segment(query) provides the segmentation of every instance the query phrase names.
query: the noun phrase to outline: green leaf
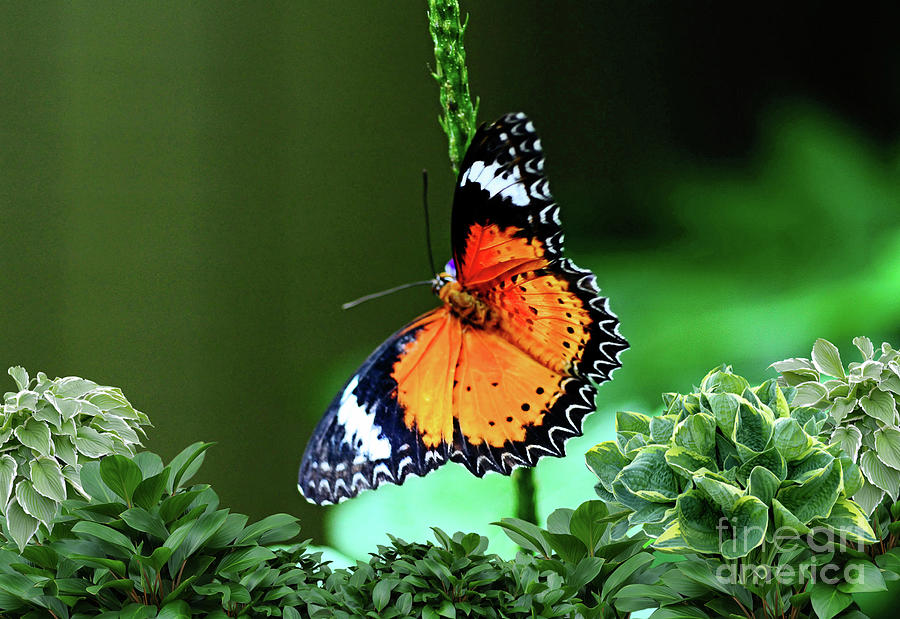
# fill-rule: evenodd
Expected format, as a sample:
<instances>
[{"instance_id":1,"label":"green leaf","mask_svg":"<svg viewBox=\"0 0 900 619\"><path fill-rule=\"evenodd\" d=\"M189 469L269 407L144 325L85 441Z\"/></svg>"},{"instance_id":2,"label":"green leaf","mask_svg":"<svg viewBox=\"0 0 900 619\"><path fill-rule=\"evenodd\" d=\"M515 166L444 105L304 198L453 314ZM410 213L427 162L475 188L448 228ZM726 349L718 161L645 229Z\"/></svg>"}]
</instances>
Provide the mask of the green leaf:
<instances>
[{"instance_id":1,"label":"green leaf","mask_svg":"<svg viewBox=\"0 0 900 619\"><path fill-rule=\"evenodd\" d=\"M859 449L862 443L862 433L854 424L842 427L838 427L832 432L831 439L831 444L840 444L844 452L855 462L857 460Z\"/></svg>"},{"instance_id":2,"label":"green leaf","mask_svg":"<svg viewBox=\"0 0 900 619\"><path fill-rule=\"evenodd\" d=\"M666 446L657 445L649 445L640 449L633 461L620 471L616 481L623 483L630 492L645 500L653 502L667 502L675 500L679 494L679 485L674 473L668 466L665 459Z\"/></svg>"},{"instance_id":3,"label":"green leaf","mask_svg":"<svg viewBox=\"0 0 900 619\"><path fill-rule=\"evenodd\" d=\"M275 553L266 548L258 546L253 546L236 551L226 556L219 564L216 569L217 574L225 573L229 572L234 573L239 573L256 566L263 562L276 558Z\"/></svg>"},{"instance_id":4,"label":"green leaf","mask_svg":"<svg viewBox=\"0 0 900 619\"><path fill-rule=\"evenodd\" d=\"M783 456L787 460L796 460L801 458L809 452L813 445L813 440L801 427L797 420L790 417L775 419L773 434L776 448Z\"/></svg>"},{"instance_id":5,"label":"green leaf","mask_svg":"<svg viewBox=\"0 0 900 619\"><path fill-rule=\"evenodd\" d=\"M755 466L751 471L748 481L748 492L759 499L766 505L771 505L773 499L781 483L779 479L769 469L759 466Z\"/></svg>"},{"instance_id":6,"label":"green leaf","mask_svg":"<svg viewBox=\"0 0 900 619\"><path fill-rule=\"evenodd\" d=\"M723 366L710 371L701 382L700 388L702 392L711 393L726 393L741 394L745 389L749 388L749 384L746 379L733 373L730 366Z\"/></svg>"},{"instance_id":7,"label":"green leaf","mask_svg":"<svg viewBox=\"0 0 900 619\"><path fill-rule=\"evenodd\" d=\"M612 482L618 474L630 462L621 452L615 441L606 441L595 446L586 453L586 462L589 469L596 475L607 490L611 492Z\"/></svg>"},{"instance_id":8,"label":"green leaf","mask_svg":"<svg viewBox=\"0 0 900 619\"><path fill-rule=\"evenodd\" d=\"M620 588L637 572L646 567L653 562L653 554L642 552L631 557L625 561L608 576L607 576L602 588L601 599L610 600L611 596Z\"/></svg>"},{"instance_id":9,"label":"green leaf","mask_svg":"<svg viewBox=\"0 0 900 619\"><path fill-rule=\"evenodd\" d=\"M247 526L238 536L234 544L238 546L256 543L260 537L270 531L289 525L293 525L297 523L297 518L288 514L281 513L268 516L259 521Z\"/></svg>"},{"instance_id":10,"label":"green leaf","mask_svg":"<svg viewBox=\"0 0 900 619\"><path fill-rule=\"evenodd\" d=\"M501 527L509 538L521 547L542 556L547 557L551 556L552 550L542 536L540 528L533 524L523 520L515 518L504 518L500 521L491 523L497 526Z\"/></svg>"},{"instance_id":11,"label":"green leaf","mask_svg":"<svg viewBox=\"0 0 900 619\"><path fill-rule=\"evenodd\" d=\"M741 401L739 397L729 393L711 393L706 395L711 409L715 417L717 425L724 435L728 437L733 437L735 424Z\"/></svg>"},{"instance_id":12,"label":"green leaf","mask_svg":"<svg viewBox=\"0 0 900 619\"><path fill-rule=\"evenodd\" d=\"M143 565L150 568L155 572L160 572L162 568L171 556L173 549L164 546L156 548L149 556L135 555L138 561Z\"/></svg>"},{"instance_id":13,"label":"green leaf","mask_svg":"<svg viewBox=\"0 0 900 619\"><path fill-rule=\"evenodd\" d=\"M46 457L51 456L50 447L50 431L48 427L45 423L29 418L23 425L19 426L14 429L14 434L23 445Z\"/></svg>"},{"instance_id":14,"label":"green leaf","mask_svg":"<svg viewBox=\"0 0 900 619\"><path fill-rule=\"evenodd\" d=\"M16 544L21 552L37 530L40 522L25 512L14 498L8 505L6 512L7 528L12 539Z\"/></svg>"},{"instance_id":15,"label":"green leaf","mask_svg":"<svg viewBox=\"0 0 900 619\"><path fill-rule=\"evenodd\" d=\"M20 366L9 367L8 372L9 376L14 380L17 386L20 391L28 389L30 379L26 370Z\"/></svg>"},{"instance_id":16,"label":"green leaf","mask_svg":"<svg viewBox=\"0 0 900 619\"><path fill-rule=\"evenodd\" d=\"M704 468L711 471L717 470L716 462L711 458L699 455L679 446L675 446L669 448L665 453L665 459L667 464L677 472L683 475L686 479L690 479L697 471Z\"/></svg>"},{"instance_id":17,"label":"green leaf","mask_svg":"<svg viewBox=\"0 0 900 619\"><path fill-rule=\"evenodd\" d=\"M651 443L667 444L672 438L676 422L676 418L665 414L664 416L652 417L650 421L650 433Z\"/></svg>"},{"instance_id":18,"label":"green leaf","mask_svg":"<svg viewBox=\"0 0 900 619\"><path fill-rule=\"evenodd\" d=\"M721 552L726 559L734 560L745 556L764 541L768 523L768 506L755 496L745 496L738 499L728 515L728 519L733 529L733 538L723 541Z\"/></svg>"},{"instance_id":19,"label":"green leaf","mask_svg":"<svg viewBox=\"0 0 900 619\"><path fill-rule=\"evenodd\" d=\"M92 498L98 502L105 503L116 502L116 495L106 485L102 480L100 472L100 463L97 461L90 461L84 463L80 471L80 478L81 484L85 492Z\"/></svg>"},{"instance_id":20,"label":"green leaf","mask_svg":"<svg viewBox=\"0 0 900 619\"><path fill-rule=\"evenodd\" d=\"M690 607L680 607L676 608L664 607L656 610L650 615L650 619L708 619L711 617L701 609Z\"/></svg>"},{"instance_id":21,"label":"green leaf","mask_svg":"<svg viewBox=\"0 0 900 619\"><path fill-rule=\"evenodd\" d=\"M173 538L177 539L183 535L182 541L177 545L169 562L169 568L173 576L183 561L191 556L205 544L223 525L227 519L228 511L224 509L211 512L205 512L195 519L184 524L179 529L187 529L184 533L176 536L177 529L163 545L172 547L169 540Z\"/></svg>"},{"instance_id":22,"label":"green leaf","mask_svg":"<svg viewBox=\"0 0 900 619\"><path fill-rule=\"evenodd\" d=\"M752 456L747 452L760 453L766 449L773 434L774 419L770 411L755 408L744 400L740 405L732 438L738 448L739 453L744 460Z\"/></svg>"},{"instance_id":23,"label":"green leaf","mask_svg":"<svg viewBox=\"0 0 900 619\"><path fill-rule=\"evenodd\" d=\"M867 481L888 493L891 497L893 501L897 501L898 495L898 491L900 491L900 472L884 464L873 451L869 450L862 453L860 457L859 466Z\"/></svg>"},{"instance_id":24,"label":"green leaf","mask_svg":"<svg viewBox=\"0 0 900 619\"><path fill-rule=\"evenodd\" d=\"M107 569L119 576L124 576L125 572L125 565L122 561L100 557L94 557L89 555L75 554L70 554L66 557L75 563L97 568Z\"/></svg>"},{"instance_id":25,"label":"green leaf","mask_svg":"<svg viewBox=\"0 0 900 619\"><path fill-rule=\"evenodd\" d=\"M108 526L99 523L87 521L79 521L71 528L72 532L78 534L80 538L84 535L94 537L111 544L125 549L132 553L136 553L136 549L130 539L118 531Z\"/></svg>"},{"instance_id":26,"label":"green leaf","mask_svg":"<svg viewBox=\"0 0 900 619\"><path fill-rule=\"evenodd\" d=\"M180 452L169 464L169 469L173 472L167 486L167 490L172 493L193 476L202 464L205 452L213 443L195 442Z\"/></svg>"},{"instance_id":27,"label":"green leaf","mask_svg":"<svg viewBox=\"0 0 900 619\"><path fill-rule=\"evenodd\" d=\"M159 503L168 481L170 474L170 470L167 467L158 473L142 480L134 490L132 497L133 504L147 509L151 509Z\"/></svg>"},{"instance_id":28,"label":"green leaf","mask_svg":"<svg viewBox=\"0 0 900 619\"><path fill-rule=\"evenodd\" d=\"M165 604L156 617L156 619L189 619L192 615L191 609L187 602L183 600L176 600Z\"/></svg>"},{"instance_id":29,"label":"green leaf","mask_svg":"<svg viewBox=\"0 0 900 619\"><path fill-rule=\"evenodd\" d=\"M900 430L892 428L885 428L875 432L875 443L879 459L889 466L900 471Z\"/></svg>"},{"instance_id":30,"label":"green leaf","mask_svg":"<svg viewBox=\"0 0 900 619\"><path fill-rule=\"evenodd\" d=\"M552 512L547 518L547 530L552 533L557 534L569 534L570 530L570 523L574 510L567 508L559 508Z\"/></svg>"},{"instance_id":31,"label":"green leaf","mask_svg":"<svg viewBox=\"0 0 900 619\"><path fill-rule=\"evenodd\" d=\"M42 495L56 502L61 502L67 498L65 481L60 468L56 460L52 458L38 457L31 461L30 466L30 472L31 480L35 490Z\"/></svg>"},{"instance_id":32,"label":"green leaf","mask_svg":"<svg viewBox=\"0 0 900 619\"><path fill-rule=\"evenodd\" d=\"M683 447L702 456L708 456L714 454L716 422L714 417L701 413L697 413L687 417L676 425L673 438L675 445Z\"/></svg>"},{"instance_id":33,"label":"green leaf","mask_svg":"<svg viewBox=\"0 0 900 619\"><path fill-rule=\"evenodd\" d=\"M702 474L693 476L693 481L696 487L711 501L717 505L720 511L727 513L732 509L736 501L744 495L744 491L740 488L720 480L710 475Z\"/></svg>"},{"instance_id":34,"label":"green leaf","mask_svg":"<svg viewBox=\"0 0 900 619\"><path fill-rule=\"evenodd\" d=\"M589 553L593 554L606 528L607 524L604 519L610 512L603 501L591 500L583 503L573 512L570 522L570 533L583 543Z\"/></svg>"},{"instance_id":35,"label":"green leaf","mask_svg":"<svg viewBox=\"0 0 900 619\"><path fill-rule=\"evenodd\" d=\"M845 496L851 496L857 492L862 487L865 480L858 465L851 460L848 456L843 455L838 459L841 465L843 478L844 492Z\"/></svg>"},{"instance_id":36,"label":"green leaf","mask_svg":"<svg viewBox=\"0 0 900 619\"><path fill-rule=\"evenodd\" d=\"M859 559L855 559L848 562L844 569L845 582L839 584L837 588L842 592L847 593L862 593L884 591L888 590L880 569L876 565L869 561Z\"/></svg>"},{"instance_id":37,"label":"green leaf","mask_svg":"<svg viewBox=\"0 0 900 619\"><path fill-rule=\"evenodd\" d=\"M103 458L100 463L100 475L106 486L110 489L128 505L132 505L132 498L136 488L142 481L142 474L140 468L130 459L122 455L114 454Z\"/></svg>"},{"instance_id":38,"label":"green leaf","mask_svg":"<svg viewBox=\"0 0 900 619\"><path fill-rule=\"evenodd\" d=\"M811 359L814 366L820 373L837 378L844 378L845 374L841 360L839 351L835 345L825 339L819 338L815 342L812 352Z\"/></svg>"},{"instance_id":39,"label":"green leaf","mask_svg":"<svg viewBox=\"0 0 900 619\"><path fill-rule=\"evenodd\" d=\"M615 428L616 432L633 432L641 434L649 434L650 428L650 417L640 413L624 411L616 412L615 423Z\"/></svg>"},{"instance_id":40,"label":"green leaf","mask_svg":"<svg viewBox=\"0 0 900 619\"><path fill-rule=\"evenodd\" d=\"M856 407L858 403L858 399L854 397L836 397L831 408L830 414L835 424L841 424L847 415L851 413Z\"/></svg>"},{"instance_id":41,"label":"green leaf","mask_svg":"<svg viewBox=\"0 0 900 619\"><path fill-rule=\"evenodd\" d=\"M841 592L835 586L826 584L822 582L815 582L810 590L811 594L811 601L814 609L819 619L830 619L834 617L852 603L852 599L851 595Z\"/></svg>"},{"instance_id":42,"label":"green leaf","mask_svg":"<svg viewBox=\"0 0 900 619\"><path fill-rule=\"evenodd\" d=\"M13 491L13 484L16 476L17 468L16 462L14 458L8 454L3 454L0 458L0 513L5 513L5 510Z\"/></svg>"},{"instance_id":43,"label":"green leaf","mask_svg":"<svg viewBox=\"0 0 900 619\"><path fill-rule=\"evenodd\" d=\"M125 523L134 530L147 533L163 541L169 538L169 533L160 517L157 513L152 513L145 509L140 507L135 507L122 512L120 516Z\"/></svg>"},{"instance_id":44,"label":"green leaf","mask_svg":"<svg viewBox=\"0 0 900 619\"><path fill-rule=\"evenodd\" d=\"M825 468L818 471L799 485L789 486L780 489L776 496L781 504L805 524L814 518L823 518L827 517L836 501L842 486L842 473L839 463L833 460Z\"/></svg>"},{"instance_id":45,"label":"green leaf","mask_svg":"<svg viewBox=\"0 0 900 619\"><path fill-rule=\"evenodd\" d=\"M676 511L681 535L693 551L703 553L719 553L719 535L721 524L724 520L723 515L719 509L700 492L696 490L689 490L679 496L676 502Z\"/></svg>"},{"instance_id":46,"label":"green leaf","mask_svg":"<svg viewBox=\"0 0 900 619\"><path fill-rule=\"evenodd\" d=\"M22 479L16 485L15 492L17 502L24 510L29 515L43 523L50 529L50 524L58 513L59 508L57 502L47 498L37 492L31 483L26 479Z\"/></svg>"},{"instance_id":47,"label":"green leaf","mask_svg":"<svg viewBox=\"0 0 900 619\"><path fill-rule=\"evenodd\" d=\"M390 600L392 590L400 581L396 579L383 579L378 581L372 591L372 600L376 611L380 613L387 605Z\"/></svg>"},{"instance_id":48,"label":"green leaf","mask_svg":"<svg viewBox=\"0 0 900 619\"><path fill-rule=\"evenodd\" d=\"M859 403L867 415L880 421L886 425L894 425L896 418L896 405L894 399L891 394L874 388L867 396L860 398Z\"/></svg>"}]
</instances>

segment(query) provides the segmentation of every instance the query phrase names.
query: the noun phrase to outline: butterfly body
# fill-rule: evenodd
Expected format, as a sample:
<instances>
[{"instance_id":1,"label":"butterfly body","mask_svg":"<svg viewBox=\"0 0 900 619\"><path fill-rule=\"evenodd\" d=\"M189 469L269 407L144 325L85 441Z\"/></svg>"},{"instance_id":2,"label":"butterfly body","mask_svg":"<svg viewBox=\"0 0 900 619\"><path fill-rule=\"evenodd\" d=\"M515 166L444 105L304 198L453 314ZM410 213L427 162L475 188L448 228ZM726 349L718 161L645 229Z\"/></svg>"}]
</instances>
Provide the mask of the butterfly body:
<instances>
[{"instance_id":1,"label":"butterfly body","mask_svg":"<svg viewBox=\"0 0 900 619\"><path fill-rule=\"evenodd\" d=\"M540 142L526 116L510 114L477 132L462 164L454 198L451 228L453 255L444 272L436 276L433 287L442 305L418 318L386 340L357 371L337 395L311 438L302 462L298 487L306 498L315 503L335 503L387 482L400 484L409 475L424 475L450 459L463 464L478 477L490 471L508 474L517 466L533 466L542 455L562 456L566 439L581 434L582 419L594 409L595 384L609 379L628 343L618 334L618 322L597 290L594 275L562 257L562 236L557 207L547 188Z\"/></svg>"}]
</instances>

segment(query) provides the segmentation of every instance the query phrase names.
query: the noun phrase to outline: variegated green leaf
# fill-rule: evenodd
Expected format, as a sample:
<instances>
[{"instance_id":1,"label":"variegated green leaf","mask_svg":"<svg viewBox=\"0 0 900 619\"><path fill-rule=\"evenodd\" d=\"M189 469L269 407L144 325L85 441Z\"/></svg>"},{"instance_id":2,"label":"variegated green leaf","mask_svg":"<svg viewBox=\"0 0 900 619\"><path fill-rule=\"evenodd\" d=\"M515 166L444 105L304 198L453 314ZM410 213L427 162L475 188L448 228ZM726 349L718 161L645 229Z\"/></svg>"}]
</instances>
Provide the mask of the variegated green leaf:
<instances>
[{"instance_id":1,"label":"variegated green leaf","mask_svg":"<svg viewBox=\"0 0 900 619\"><path fill-rule=\"evenodd\" d=\"M600 480L606 490L611 492L612 488L612 482L622 469L629 464L629 460L623 455L614 441L606 441L595 446L586 453L586 463L588 467Z\"/></svg>"},{"instance_id":2,"label":"variegated green leaf","mask_svg":"<svg viewBox=\"0 0 900 619\"><path fill-rule=\"evenodd\" d=\"M761 466L755 466L751 472L748 481L748 493L757 497L766 505L771 505L772 501L780 486L780 479L768 469Z\"/></svg>"},{"instance_id":3,"label":"variegated green leaf","mask_svg":"<svg viewBox=\"0 0 900 619\"><path fill-rule=\"evenodd\" d=\"M686 418L676 425L673 438L675 445L683 447L694 453L704 456L713 455L715 446L716 421L713 417L702 413L697 413Z\"/></svg>"},{"instance_id":4,"label":"variegated green leaf","mask_svg":"<svg viewBox=\"0 0 900 619\"><path fill-rule=\"evenodd\" d=\"M35 533L39 525L39 521L25 512L14 498L7 506L6 513L7 528L13 541L15 542L21 552Z\"/></svg>"},{"instance_id":5,"label":"variegated green leaf","mask_svg":"<svg viewBox=\"0 0 900 619\"><path fill-rule=\"evenodd\" d=\"M804 431L796 420L790 417L784 417L775 420L773 432L774 436L775 447L782 455L788 461L800 459L810 451L813 445L813 439Z\"/></svg>"},{"instance_id":6,"label":"variegated green leaf","mask_svg":"<svg viewBox=\"0 0 900 619\"><path fill-rule=\"evenodd\" d=\"M632 462L622 469L616 480L622 483L633 493L643 499L653 502L668 502L673 501L677 498L680 488L674 473L668 466L665 459L666 447L659 445L650 445L642 448Z\"/></svg>"},{"instance_id":7,"label":"variegated green leaf","mask_svg":"<svg viewBox=\"0 0 900 619\"><path fill-rule=\"evenodd\" d=\"M675 446L669 448L665 453L665 459L671 468L689 480L697 471L704 468L714 472L717 468L715 461L711 458L694 453L680 446Z\"/></svg>"},{"instance_id":8,"label":"variegated green leaf","mask_svg":"<svg viewBox=\"0 0 900 619\"><path fill-rule=\"evenodd\" d=\"M54 518L58 512L58 504L54 501L43 496L36 491L33 486L28 480L22 479L16 484L15 489L16 500L26 513L35 518L49 527Z\"/></svg>"},{"instance_id":9,"label":"variegated green leaf","mask_svg":"<svg viewBox=\"0 0 900 619\"><path fill-rule=\"evenodd\" d=\"M717 425L725 436L729 437L733 436L734 429L741 400L738 396L728 393L711 393L706 395L711 409L715 417Z\"/></svg>"},{"instance_id":10,"label":"variegated green leaf","mask_svg":"<svg viewBox=\"0 0 900 619\"><path fill-rule=\"evenodd\" d=\"M862 355L864 360L872 359L874 354L874 348L870 338L863 336L858 336L853 339L853 343L859 350Z\"/></svg>"},{"instance_id":11,"label":"variegated green leaf","mask_svg":"<svg viewBox=\"0 0 900 619\"><path fill-rule=\"evenodd\" d=\"M796 391L791 405L795 407L815 407L827 397L827 388L822 384L815 381L807 381L796 386Z\"/></svg>"},{"instance_id":12,"label":"variegated green leaf","mask_svg":"<svg viewBox=\"0 0 900 619\"><path fill-rule=\"evenodd\" d=\"M871 515L876 507L881 503L885 495L884 491L868 482L864 482L862 487L853 494L853 499L862 509L866 515Z\"/></svg>"},{"instance_id":13,"label":"variegated green leaf","mask_svg":"<svg viewBox=\"0 0 900 619\"><path fill-rule=\"evenodd\" d=\"M858 399L854 397L838 397L834 399L831 407L830 414L835 423L839 424L857 407Z\"/></svg>"},{"instance_id":14,"label":"variegated green leaf","mask_svg":"<svg viewBox=\"0 0 900 619\"><path fill-rule=\"evenodd\" d=\"M738 499L742 497L744 493L742 489L709 476L701 474L693 477L694 484L705 496L709 500L716 504L720 511L729 514Z\"/></svg>"},{"instance_id":15,"label":"variegated green leaf","mask_svg":"<svg viewBox=\"0 0 900 619\"><path fill-rule=\"evenodd\" d=\"M56 502L61 502L67 499L65 482L59 465L54 458L50 458L38 457L30 462L30 477L35 490L43 496Z\"/></svg>"},{"instance_id":16,"label":"variegated green leaf","mask_svg":"<svg viewBox=\"0 0 900 619\"><path fill-rule=\"evenodd\" d=\"M896 415L895 402L892 396L888 393L874 388L867 396L860 398L859 404L869 416L879 420L884 424L890 426L895 424L896 420Z\"/></svg>"},{"instance_id":17,"label":"variegated green leaf","mask_svg":"<svg viewBox=\"0 0 900 619\"><path fill-rule=\"evenodd\" d=\"M5 513L6 506L13 492L13 486L17 471L17 465L15 459L8 454L3 454L0 458L0 513Z\"/></svg>"},{"instance_id":18,"label":"variegated green leaf","mask_svg":"<svg viewBox=\"0 0 900 619\"><path fill-rule=\"evenodd\" d=\"M885 428L875 432L875 443L879 459L889 466L900 471L900 430L893 428Z\"/></svg>"},{"instance_id":19,"label":"variegated green leaf","mask_svg":"<svg viewBox=\"0 0 900 619\"><path fill-rule=\"evenodd\" d=\"M870 525L866 516L858 505L852 501L842 498L835 503L828 517L815 520L816 525L825 526L839 534L843 534L848 541L869 544L876 542L876 536Z\"/></svg>"},{"instance_id":20,"label":"variegated green leaf","mask_svg":"<svg viewBox=\"0 0 900 619\"><path fill-rule=\"evenodd\" d=\"M866 480L875 486L886 492L891 497L893 501L897 500L900 489L900 472L884 464L878 457L874 451L869 450L862 453L860 457L860 468Z\"/></svg>"},{"instance_id":21,"label":"variegated green leaf","mask_svg":"<svg viewBox=\"0 0 900 619\"><path fill-rule=\"evenodd\" d=\"M689 490L679 496L676 503L676 511L681 535L688 545L694 552L707 553L719 553L719 543L721 532L728 529L728 524L722 512L698 490Z\"/></svg>"},{"instance_id":22,"label":"variegated green leaf","mask_svg":"<svg viewBox=\"0 0 900 619\"><path fill-rule=\"evenodd\" d=\"M21 443L43 456L50 456L50 430L46 425L30 417L24 424L14 429L14 433Z\"/></svg>"},{"instance_id":23,"label":"variegated green leaf","mask_svg":"<svg viewBox=\"0 0 900 619\"><path fill-rule=\"evenodd\" d=\"M813 346L811 358L813 364L820 373L837 378L844 378L845 374L841 360L839 351L836 346L827 340L818 338Z\"/></svg>"},{"instance_id":24,"label":"variegated green leaf","mask_svg":"<svg viewBox=\"0 0 900 619\"><path fill-rule=\"evenodd\" d=\"M860 447L862 443L862 433L855 425L849 425L848 426L838 427L832 432L831 439L831 444L840 444L844 452L854 461L856 461Z\"/></svg>"},{"instance_id":25,"label":"variegated green leaf","mask_svg":"<svg viewBox=\"0 0 900 619\"><path fill-rule=\"evenodd\" d=\"M15 366L8 369L8 374L12 377L20 391L28 389L30 383L30 379L27 371L22 366Z\"/></svg>"},{"instance_id":26,"label":"variegated green leaf","mask_svg":"<svg viewBox=\"0 0 900 619\"><path fill-rule=\"evenodd\" d=\"M736 501L728 515L728 519L733 530L731 539L725 540L722 545L721 552L726 559L737 559L745 556L764 541L768 523L768 507L755 496L743 496Z\"/></svg>"},{"instance_id":27,"label":"variegated green leaf","mask_svg":"<svg viewBox=\"0 0 900 619\"><path fill-rule=\"evenodd\" d=\"M839 464L833 460L826 467L807 479L800 485L788 486L780 489L776 495L779 502L803 523L808 523L814 518L822 518L827 517L836 501L842 488L842 472Z\"/></svg>"},{"instance_id":28,"label":"variegated green leaf","mask_svg":"<svg viewBox=\"0 0 900 619\"><path fill-rule=\"evenodd\" d=\"M859 467L856 463L847 456L843 455L838 460L841 464L843 479L844 491L844 495L851 496L857 492L862 487L865 480Z\"/></svg>"}]
</instances>

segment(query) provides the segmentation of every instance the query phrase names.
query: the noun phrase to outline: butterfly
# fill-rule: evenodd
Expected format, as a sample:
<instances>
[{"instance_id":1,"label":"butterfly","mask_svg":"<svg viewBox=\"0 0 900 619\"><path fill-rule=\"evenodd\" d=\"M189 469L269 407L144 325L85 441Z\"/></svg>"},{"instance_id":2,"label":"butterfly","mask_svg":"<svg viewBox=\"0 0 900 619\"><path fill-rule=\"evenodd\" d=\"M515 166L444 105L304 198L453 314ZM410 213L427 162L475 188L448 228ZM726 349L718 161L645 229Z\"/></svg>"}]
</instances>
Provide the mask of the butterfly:
<instances>
[{"instance_id":1,"label":"butterfly","mask_svg":"<svg viewBox=\"0 0 900 619\"><path fill-rule=\"evenodd\" d=\"M491 471L509 475L516 466L534 466L541 456L563 456L566 439L581 435L583 418L595 409L596 384L609 380L628 344L618 331L618 320L598 290L593 272L579 268L562 254L563 237L556 204L548 189L541 143L529 118L521 113L507 115L475 132L460 168L451 214L452 259L432 283L441 305L404 326L376 349L340 390L311 436L301 463L298 486L303 497L316 504L336 503L386 483L401 484L408 475L423 476L449 460L461 463L478 478Z\"/></svg>"}]
</instances>

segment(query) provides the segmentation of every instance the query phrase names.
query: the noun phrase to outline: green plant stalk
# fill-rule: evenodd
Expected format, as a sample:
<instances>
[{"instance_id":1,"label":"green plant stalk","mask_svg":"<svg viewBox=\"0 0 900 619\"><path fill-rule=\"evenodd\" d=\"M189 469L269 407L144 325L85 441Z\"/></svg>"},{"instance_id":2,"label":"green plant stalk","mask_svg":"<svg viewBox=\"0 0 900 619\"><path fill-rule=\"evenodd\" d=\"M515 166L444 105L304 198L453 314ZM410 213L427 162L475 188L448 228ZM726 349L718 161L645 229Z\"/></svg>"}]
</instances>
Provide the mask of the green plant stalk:
<instances>
[{"instance_id":1,"label":"green plant stalk","mask_svg":"<svg viewBox=\"0 0 900 619\"><path fill-rule=\"evenodd\" d=\"M450 164L454 175L459 174L459 167L469 143L476 130L477 102L473 104L469 88L463 39L467 23L461 23L459 0L428 0L428 10L429 30L434 43L435 69L432 74L439 86L439 97L443 114L437 119L448 138ZM514 471L513 476L516 492L516 517L536 524L535 492L532 468L519 468Z\"/></svg>"},{"instance_id":2,"label":"green plant stalk","mask_svg":"<svg viewBox=\"0 0 900 619\"><path fill-rule=\"evenodd\" d=\"M442 113L438 120L448 138L450 163L454 175L458 174L459 166L470 140L476 129L477 104L473 105L469 89L465 50L463 41L466 25L461 22L458 0L428 0L428 10L429 30L434 43L435 69L432 74L439 86L439 95Z\"/></svg>"},{"instance_id":3,"label":"green plant stalk","mask_svg":"<svg viewBox=\"0 0 900 619\"><path fill-rule=\"evenodd\" d=\"M512 476L515 487L516 499L516 517L533 524L537 524L535 486L533 473L534 469L531 467L521 467L514 470Z\"/></svg>"}]
</instances>

